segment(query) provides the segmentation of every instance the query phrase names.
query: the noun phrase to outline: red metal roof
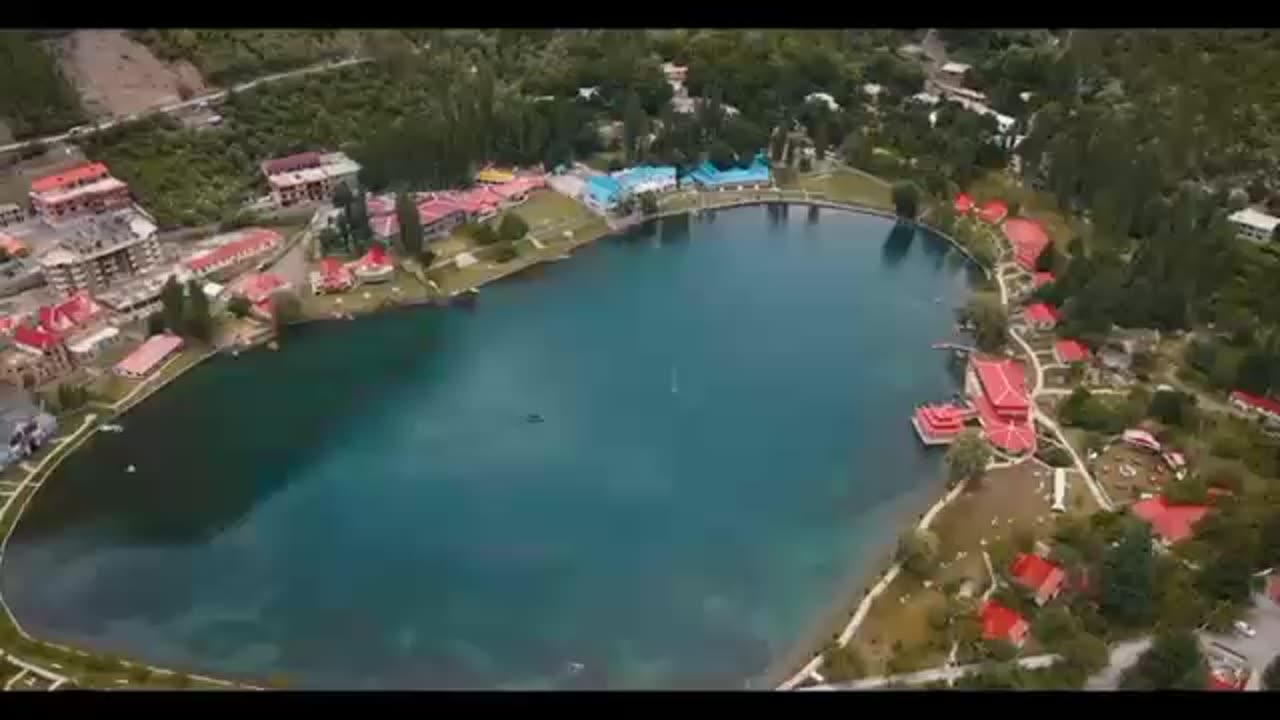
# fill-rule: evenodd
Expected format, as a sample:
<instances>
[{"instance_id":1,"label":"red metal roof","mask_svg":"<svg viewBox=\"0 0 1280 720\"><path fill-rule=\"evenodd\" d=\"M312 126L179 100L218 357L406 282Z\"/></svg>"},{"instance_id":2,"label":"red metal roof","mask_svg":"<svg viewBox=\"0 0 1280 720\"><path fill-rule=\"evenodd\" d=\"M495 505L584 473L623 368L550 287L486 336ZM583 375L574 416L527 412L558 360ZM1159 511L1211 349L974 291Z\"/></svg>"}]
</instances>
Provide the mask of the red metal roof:
<instances>
[{"instance_id":1,"label":"red metal roof","mask_svg":"<svg viewBox=\"0 0 1280 720\"><path fill-rule=\"evenodd\" d=\"M1027 411L1030 403L1026 392L1024 367L1013 359L988 359L974 356L970 361L986 398L994 408L1001 412L1012 411Z\"/></svg>"},{"instance_id":2,"label":"red metal roof","mask_svg":"<svg viewBox=\"0 0 1280 720\"><path fill-rule=\"evenodd\" d=\"M1280 403L1270 398L1253 395L1240 390L1236 390L1231 393L1232 398L1252 407L1274 414L1280 415Z\"/></svg>"},{"instance_id":3,"label":"red metal roof","mask_svg":"<svg viewBox=\"0 0 1280 720\"><path fill-rule=\"evenodd\" d=\"M108 168L102 163L98 162L82 164L59 173L38 178L32 182L31 193L42 193L62 188L74 184L103 178L109 174Z\"/></svg>"},{"instance_id":4,"label":"red metal roof","mask_svg":"<svg viewBox=\"0 0 1280 720\"><path fill-rule=\"evenodd\" d=\"M1168 505L1162 495L1138 501L1130 506L1131 511L1137 516L1149 523L1156 534L1167 542L1176 543L1191 537L1194 533L1194 525L1201 520L1210 508L1203 505Z\"/></svg>"},{"instance_id":5,"label":"red metal roof","mask_svg":"<svg viewBox=\"0 0 1280 720\"><path fill-rule=\"evenodd\" d=\"M1012 562L1009 569L1010 575L1022 586L1036 593L1041 603L1054 595L1061 587L1065 579L1065 574L1061 568L1036 554L1028 553L1019 553Z\"/></svg>"},{"instance_id":6,"label":"red metal roof","mask_svg":"<svg viewBox=\"0 0 1280 720\"><path fill-rule=\"evenodd\" d=\"M287 281L275 274L268 272L248 275L242 278L233 291L244 296L252 303L256 304L268 301L272 293L288 285Z\"/></svg>"},{"instance_id":7,"label":"red metal roof","mask_svg":"<svg viewBox=\"0 0 1280 720\"><path fill-rule=\"evenodd\" d=\"M1059 361L1063 363L1070 363L1083 362L1088 360L1091 354L1088 348L1077 340L1071 339L1063 339L1055 342L1054 349L1055 354Z\"/></svg>"},{"instance_id":8,"label":"red metal roof","mask_svg":"<svg viewBox=\"0 0 1280 720\"><path fill-rule=\"evenodd\" d=\"M25 346L44 352L56 347L61 341L60 335L45 328L23 323L15 329L13 337L14 341Z\"/></svg>"},{"instance_id":9,"label":"red metal roof","mask_svg":"<svg viewBox=\"0 0 1280 720\"><path fill-rule=\"evenodd\" d=\"M969 213L974 208L974 201L966 194L962 193L957 195L954 201L954 208L956 212L963 214Z\"/></svg>"},{"instance_id":10,"label":"red metal roof","mask_svg":"<svg viewBox=\"0 0 1280 720\"><path fill-rule=\"evenodd\" d=\"M979 210L979 217L984 221L995 225L1005 219L1008 214L1008 207L1004 202L997 200L993 200L983 204Z\"/></svg>"},{"instance_id":11,"label":"red metal roof","mask_svg":"<svg viewBox=\"0 0 1280 720\"><path fill-rule=\"evenodd\" d=\"M1026 306L1024 309L1024 316L1029 322L1047 324L1056 324L1059 318L1057 311L1051 306L1044 303L1037 302Z\"/></svg>"},{"instance_id":12,"label":"red metal roof","mask_svg":"<svg viewBox=\"0 0 1280 720\"><path fill-rule=\"evenodd\" d=\"M1016 420L1011 420L1004 416L992 406L985 396L979 395L973 399L985 438L994 446L1010 454L1021 454L1035 449L1035 433L1028 414L1023 410L1025 418Z\"/></svg>"},{"instance_id":13,"label":"red metal roof","mask_svg":"<svg viewBox=\"0 0 1280 720\"><path fill-rule=\"evenodd\" d=\"M982 606L979 613L982 625L982 636L984 640L1005 640L1019 646L1027 635L1029 627L1025 619L1015 611L1002 605L996 601L988 600Z\"/></svg>"},{"instance_id":14,"label":"red metal roof","mask_svg":"<svg viewBox=\"0 0 1280 720\"><path fill-rule=\"evenodd\" d=\"M1044 227L1038 222L1032 219L1019 217L1006 220L1003 226L1004 233L1013 247L1016 262L1024 269L1028 271L1034 271L1036 261L1043 250L1050 243L1050 239Z\"/></svg>"},{"instance_id":15,"label":"red metal roof","mask_svg":"<svg viewBox=\"0 0 1280 720\"><path fill-rule=\"evenodd\" d=\"M271 229L255 228L248 231L240 238L223 244L201 255L186 261L187 267L194 272L199 272L239 257L246 257L265 251L282 240L281 234Z\"/></svg>"},{"instance_id":16,"label":"red metal roof","mask_svg":"<svg viewBox=\"0 0 1280 720\"><path fill-rule=\"evenodd\" d=\"M133 375L145 375L149 373L163 360L178 349L182 347L183 341L181 337L166 333L162 333L150 337L116 365L117 370Z\"/></svg>"}]
</instances>

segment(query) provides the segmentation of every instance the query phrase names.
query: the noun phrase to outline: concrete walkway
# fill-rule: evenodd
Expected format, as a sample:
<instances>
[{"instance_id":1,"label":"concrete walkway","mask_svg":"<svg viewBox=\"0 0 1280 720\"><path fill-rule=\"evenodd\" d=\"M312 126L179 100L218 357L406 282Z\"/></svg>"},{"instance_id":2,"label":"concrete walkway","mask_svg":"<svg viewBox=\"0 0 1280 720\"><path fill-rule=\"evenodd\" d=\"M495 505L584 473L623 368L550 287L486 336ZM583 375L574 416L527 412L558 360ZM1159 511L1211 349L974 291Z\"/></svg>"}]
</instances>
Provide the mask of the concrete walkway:
<instances>
[{"instance_id":1,"label":"concrete walkway","mask_svg":"<svg viewBox=\"0 0 1280 720\"><path fill-rule=\"evenodd\" d=\"M937 682L945 682L952 683L956 680L979 671L984 667L984 662L951 667L946 666L904 674L864 678L848 682L826 684L804 689L819 691L844 690L871 690L893 685L917 686ZM1015 661L1018 666L1027 669L1041 669L1051 666L1061 658L1055 654L1044 654L1019 659Z\"/></svg>"}]
</instances>

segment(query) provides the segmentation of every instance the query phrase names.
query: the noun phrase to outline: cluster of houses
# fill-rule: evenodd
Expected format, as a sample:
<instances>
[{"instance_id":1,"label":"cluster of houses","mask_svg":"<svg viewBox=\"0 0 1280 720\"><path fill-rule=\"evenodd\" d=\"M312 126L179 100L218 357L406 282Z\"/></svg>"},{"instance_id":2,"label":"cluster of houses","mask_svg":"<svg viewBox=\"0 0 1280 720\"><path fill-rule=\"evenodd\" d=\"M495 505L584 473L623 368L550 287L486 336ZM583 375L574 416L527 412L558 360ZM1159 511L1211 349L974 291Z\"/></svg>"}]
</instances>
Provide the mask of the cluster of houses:
<instances>
[{"instance_id":1,"label":"cluster of houses","mask_svg":"<svg viewBox=\"0 0 1280 720\"><path fill-rule=\"evenodd\" d=\"M457 227L467 222L482 222L493 218L502 210L523 203L533 191L547 186L545 175L538 173L518 173L490 168L478 173L475 187L467 189L416 193L414 199L424 237L428 240L446 237ZM371 228L375 236L387 243L399 235L399 222L395 209L395 197L390 195L368 197L367 205Z\"/></svg>"},{"instance_id":2,"label":"cluster of houses","mask_svg":"<svg viewBox=\"0 0 1280 720\"><path fill-rule=\"evenodd\" d=\"M682 177L674 166L639 165L609 173L597 173L588 175L577 188L570 188L566 194L576 197L589 207L601 213L613 212L625 199L648 193L661 194L673 191L685 186L693 186L702 191L744 190L766 188L772 186L772 175L769 163L763 153L758 153L747 167L722 170L710 162L705 162Z\"/></svg>"},{"instance_id":3,"label":"cluster of houses","mask_svg":"<svg viewBox=\"0 0 1280 720\"><path fill-rule=\"evenodd\" d=\"M1025 456L1036 451L1036 435L1032 418L1031 401L1026 382L1024 365L1010 358L998 358L975 355L970 357L965 376L966 403L959 401L937 405L924 405L916 409L911 420L919 438L926 445L949 445L968 426L977 426L993 448L1006 455L1016 457Z\"/></svg>"}]
</instances>

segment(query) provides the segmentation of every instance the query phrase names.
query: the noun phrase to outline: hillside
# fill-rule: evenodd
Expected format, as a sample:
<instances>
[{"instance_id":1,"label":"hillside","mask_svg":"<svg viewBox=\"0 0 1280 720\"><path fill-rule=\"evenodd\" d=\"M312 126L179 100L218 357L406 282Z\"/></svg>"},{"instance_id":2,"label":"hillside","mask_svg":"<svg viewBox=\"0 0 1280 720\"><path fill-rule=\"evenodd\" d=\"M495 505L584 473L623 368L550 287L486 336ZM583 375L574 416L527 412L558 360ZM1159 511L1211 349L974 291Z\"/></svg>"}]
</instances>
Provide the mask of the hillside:
<instances>
[{"instance_id":1,"label":"hillside","mask_svg":"<svg viewBox=\"0 0 1280 720\"><path fill-rule=\"evenodd\" d=\"M290 70L356 52L360 49L364 32L351 30L228 30L147 29L129 31L128 36L144 45L164 61L188 61L211 83L225 85L243 81L265 74Z\"/></svg>"},{"instance_id":2,"label":"hillside","mask_svg":"<svg viewBox=\"0 0 1280 720\"><path fill-rule=\"evenodd\" d=\"M75 90L63 74L55 56L38 34L22 31L0 31L0 122L15 140L64 130L83 121L84 113Z\"/></svg>"}]
</instances>

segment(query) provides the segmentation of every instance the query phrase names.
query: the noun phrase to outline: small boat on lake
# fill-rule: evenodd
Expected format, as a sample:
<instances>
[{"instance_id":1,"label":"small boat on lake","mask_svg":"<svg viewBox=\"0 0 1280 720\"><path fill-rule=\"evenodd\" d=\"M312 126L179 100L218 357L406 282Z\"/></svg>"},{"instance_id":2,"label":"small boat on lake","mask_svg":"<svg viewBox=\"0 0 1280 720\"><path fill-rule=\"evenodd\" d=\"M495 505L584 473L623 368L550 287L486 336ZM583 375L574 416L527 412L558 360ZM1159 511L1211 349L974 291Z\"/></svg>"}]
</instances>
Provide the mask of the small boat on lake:
<instances>
[{"instance_id":1,"label":"small boat on lake","mask_svg":"<svg viewBox=\"0 0 1280 720\"><path fill-rule=\"evenodd\" d=\"M526 422L533 424L537 424L541 423L545 421L543 417L539 414L531 413L526 416Z\"/></svg>"},{"instance_id":2,"label":"small boat on lake","mask_svg":"<svg viewBox=\"0 0 1280 720\"><path fill-rule=\"evenodd\" d=\"M126 473L131 473L129 474L135 473L137 469L135 465L130 464L126 468Z\"/></svg>"}]
</instances>

